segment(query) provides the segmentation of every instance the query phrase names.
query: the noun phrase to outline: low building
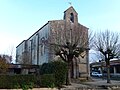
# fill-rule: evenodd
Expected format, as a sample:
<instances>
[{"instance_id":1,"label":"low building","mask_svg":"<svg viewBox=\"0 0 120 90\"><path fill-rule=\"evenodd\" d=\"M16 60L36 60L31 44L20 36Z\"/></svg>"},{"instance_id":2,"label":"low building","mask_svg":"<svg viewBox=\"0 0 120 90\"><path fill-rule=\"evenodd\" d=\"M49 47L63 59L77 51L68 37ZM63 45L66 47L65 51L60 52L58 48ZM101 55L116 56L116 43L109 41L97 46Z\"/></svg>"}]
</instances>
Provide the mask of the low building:
<instances>
[{"instance_id":1,"label":"low building","mask_svg":"<svg viewBox=\"0 0 120 90\"><path fill-rule=\"evenodd\" d=\"M91 70L89 71L94 72L95 71L96 72L103 73L107 73L106 70L106 65L105 61L100 61L102 62L95 62L90 64L90 68ZM118 76L119 75L120 77L120 68L119 70L120 66L120 60L111 60L110 63L110 72L112 76Z\"/></svg>"},{"instance_id":2,"label":"low building","mask_svg":"<svg viewBox=\"0 0 120 90\"><path fill-rule=\"evenodd\" d=\"M11 75L12 74L37 74L39 67L38 65L34 65L20 64L9 64L8 71L7 69L7 74Z\"/></svg>"}]
</instances>

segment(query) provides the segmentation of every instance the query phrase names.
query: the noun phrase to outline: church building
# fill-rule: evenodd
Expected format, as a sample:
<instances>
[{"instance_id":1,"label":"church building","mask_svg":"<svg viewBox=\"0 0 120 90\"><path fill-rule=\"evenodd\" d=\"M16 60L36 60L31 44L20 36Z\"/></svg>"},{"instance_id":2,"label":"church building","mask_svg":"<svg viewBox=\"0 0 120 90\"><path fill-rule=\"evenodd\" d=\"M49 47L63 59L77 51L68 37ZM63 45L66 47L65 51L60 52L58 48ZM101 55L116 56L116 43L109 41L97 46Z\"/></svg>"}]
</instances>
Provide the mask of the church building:
<instances>
[{"instance_id":1,"label":"church building","mask_svg":"<svg viewBox=\"0 0 120 90\"><path fill-rule=\"evenodd\" d=\"M82 25L78 22L78 14L72 6L68 8L68 9L64 11L64 15L62 20L53 20L49 21L38 30L26 40L23 40L16 48L16 63L19 64L23 64L38 65L42 65L43 63L47 63L56 59L57 56L54 53L54 51L49 44L49 42L52 43L57 43L61 42L64 43L64 41L76 42L78 43L78 46L80 46L86 42L87 42L87 44L84 45L88 47L88 28ZM89 62L88 51L84 51L77 59L74 59L72 64L73 64L72 70L73 76L73 78L84 77L89 77ZM84 38L82 37L81 39L81 36L84 36ZM65 40L66 38L66 41Z\"/></svg>"}]
</instances>

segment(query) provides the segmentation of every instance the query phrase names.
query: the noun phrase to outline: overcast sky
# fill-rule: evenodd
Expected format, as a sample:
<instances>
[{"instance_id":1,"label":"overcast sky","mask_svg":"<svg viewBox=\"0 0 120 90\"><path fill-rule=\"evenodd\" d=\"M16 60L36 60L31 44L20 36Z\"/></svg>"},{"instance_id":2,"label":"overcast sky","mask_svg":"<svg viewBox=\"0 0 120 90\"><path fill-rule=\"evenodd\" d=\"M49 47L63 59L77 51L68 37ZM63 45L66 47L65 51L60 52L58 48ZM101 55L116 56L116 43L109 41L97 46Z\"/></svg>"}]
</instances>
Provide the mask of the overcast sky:
<instances>
[{"instance_id":1,"label":"overcast sky","mask_svg":"<svg viewBox=\"0 0 120 90\"><path fill-rule=\"evenodd\" d=\"M72 1L72 5L78 13L79 24L80 23L84 25L93 31L104 30L108 29L115 32L120 32L120 0L0 0L0 43L0 54L9 54L14 51L15 54L15 49L18 44L29 37L41 27L50 20L54 20L63 19L63 13L66 9L70 7L71 6L67 3Z\"/></svg>"}]
</instances>

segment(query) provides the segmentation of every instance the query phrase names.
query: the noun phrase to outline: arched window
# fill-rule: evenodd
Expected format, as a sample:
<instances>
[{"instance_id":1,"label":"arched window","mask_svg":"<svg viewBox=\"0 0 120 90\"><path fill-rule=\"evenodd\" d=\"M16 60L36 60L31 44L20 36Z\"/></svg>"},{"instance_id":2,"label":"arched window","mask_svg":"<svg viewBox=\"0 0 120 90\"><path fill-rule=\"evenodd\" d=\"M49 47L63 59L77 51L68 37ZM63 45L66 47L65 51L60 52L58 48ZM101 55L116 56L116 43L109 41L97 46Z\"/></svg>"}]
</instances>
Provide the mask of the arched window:
<instances>
[{"instance_id":1,"label":"arched window","mask_svg":"<svg viewBox=\"0 0 120 90\"><path fill-rule=\"evenodd\" d=\"M74 14L72 13L70 13L70 21L74 23Z\"/></svg>"}]
</instances>

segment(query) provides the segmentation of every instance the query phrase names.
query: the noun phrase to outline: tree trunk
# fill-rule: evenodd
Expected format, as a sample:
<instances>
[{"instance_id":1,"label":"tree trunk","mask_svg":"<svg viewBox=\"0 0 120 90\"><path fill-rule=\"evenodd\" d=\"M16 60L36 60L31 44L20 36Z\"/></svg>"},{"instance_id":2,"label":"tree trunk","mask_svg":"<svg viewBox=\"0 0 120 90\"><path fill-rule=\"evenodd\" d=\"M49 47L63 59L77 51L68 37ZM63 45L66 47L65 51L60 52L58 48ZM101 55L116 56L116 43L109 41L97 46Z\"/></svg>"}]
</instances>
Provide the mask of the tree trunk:
<instances>
[{"instance_id":1,"label":"tree trunk","mask_svg":"<svg viewBox=\"0 0 120 90\"><path fill-rule=\"evenodd\" d=\"M72 64L68 63L68 70L66 76L66 85L71 85L71 65Z\"/></svg>"},{"instance_id":2,"label":"tree trunk","mask_svg":"<svg viewBox=\"0 0 120 90\"><path fill-rule=\"evenodd\" d=\"M110 65L107 65L107 83L111 83L110 78Z\"/></svg>"},{"instance_id":3,"label":"tree trunk","mask_svg":"<svg viewBox=\"0 0 120 90\"><path fill-rule=\"evenodd\" d=\"M101 67L102 73L102 78L104 81L104 77L103 66Z\"/></svg>"},{"instance_id":4,"label":"tree trunk","mask_svg":"<svg viewBox=\"0 0 120 90\"><path fill-rule=\"evenodd\" d=\"M107 60L106 64L107 70L107 83L111 83L110 78L110 60Z\"/></svg>"}]
</instances>

